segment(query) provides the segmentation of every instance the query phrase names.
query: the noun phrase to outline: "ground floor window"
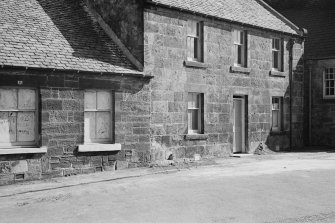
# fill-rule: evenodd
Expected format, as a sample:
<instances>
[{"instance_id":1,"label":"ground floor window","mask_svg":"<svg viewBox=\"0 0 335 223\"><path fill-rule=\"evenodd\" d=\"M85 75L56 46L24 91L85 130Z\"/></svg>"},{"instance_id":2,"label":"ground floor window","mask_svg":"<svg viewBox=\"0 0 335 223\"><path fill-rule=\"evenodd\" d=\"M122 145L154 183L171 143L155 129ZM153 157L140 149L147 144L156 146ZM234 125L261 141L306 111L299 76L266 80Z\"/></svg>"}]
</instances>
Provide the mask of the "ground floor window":
<instances>
[{"instance_id":1,"label":"ground floor window","mask_svg":"<svg viewBox=\"0 0 335 223\"><path fill-rule=\"evenodd\" d=\"M203 94L201 93L188 93L188 133L191 134L195 134L195 133L199 134L203 133L202 128L203 130L203 123L204 119L203 116Z\"/></svg>"},{"instance_id":2,"label":"ground floor window","mask_svg":"<svg viewBox=\"0 0 335 223\"><path fill-rule=\"evenodd\" d=\"M112 143L113 130L112 126L113 120L113 109L114 105L113 98L113 93L109 91L93 90L86 90L85 93L85 104L84 133L84 137L85 143Z\"/></svg>"},{"instance_id":3,"label":"ground floor window","mask_svg":"<svg viewBox=\"0 0 335 223\"><path fill-rule=\"evenodd\" d=\"M273 97L272 100L272 126L271 130L274 131L282 131L283 125L283 97Z\"/></svg>"},{"instance_id":4,"label":"ground floor window","mask_svg":"<svg viewBox=\"0 0 335 223\"><path fill-rule=\"evenodd\" d=\"M335 68L326 68L324 74L324 96L325 98L330 97L335 97Z\"/></svg>"},{"instance_id":5,"label":"ground floor window","mask_svg":"<svg viewBox=\"0 0 335 223\"><path fill-rule=\"evenodd\" d=\"M36 146L37 142L37 99L36 89L12 88L0 88L0 147L7 146Z\"/></svg>"}]
</instances>

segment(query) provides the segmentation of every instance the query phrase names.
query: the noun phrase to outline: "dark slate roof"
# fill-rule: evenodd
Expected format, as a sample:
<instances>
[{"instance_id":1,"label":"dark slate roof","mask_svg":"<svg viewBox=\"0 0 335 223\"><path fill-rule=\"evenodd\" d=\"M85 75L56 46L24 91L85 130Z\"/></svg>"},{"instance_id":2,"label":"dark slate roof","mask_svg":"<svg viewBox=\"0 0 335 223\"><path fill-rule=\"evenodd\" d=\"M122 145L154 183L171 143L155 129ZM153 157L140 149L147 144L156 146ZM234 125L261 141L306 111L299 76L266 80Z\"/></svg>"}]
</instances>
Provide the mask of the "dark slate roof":
<instances>
[{"instance_id":1,"label":"dark slate roof","mask_svg":"<svg viewBox=\"0 0 335 223\"><path fill-rule=\"evenodd\" d=\"M304 54L305 59L335 58L335 8L319 8L314 5L308 5L302 8L290 9L284 9L280 10L280 12L300 27L308 29L307 37L305 43L305 56Z\"/></svg>"},{"instance_id":2,"label":"dark slate roof","mask_svg":"<svg viewBox=\"0 0 335 223\"><path fill-rule=\"evenodd\" d=\"M95 72L127 73L131 73L135 74L140 73L128 60L115 43L106 34L88 11L82 0L0 0L0 65L19 66L39 68L48 68L66 70L75 70Z\"/></svg>"},{"instance_id":3,"label":"dark slate roof","mask_svg":"<svg viewBox=\"0 0 335 223\"><path fill-rule=\"evenodd\" d=\"M228 20L250 25L268 29L287 33L292 34L298 34L299 28L287 20L274 10L270 7L260 0L147 0L147 2L155 3L190 11L216 17L222 19Z\"/></svg>"}]
</instances>

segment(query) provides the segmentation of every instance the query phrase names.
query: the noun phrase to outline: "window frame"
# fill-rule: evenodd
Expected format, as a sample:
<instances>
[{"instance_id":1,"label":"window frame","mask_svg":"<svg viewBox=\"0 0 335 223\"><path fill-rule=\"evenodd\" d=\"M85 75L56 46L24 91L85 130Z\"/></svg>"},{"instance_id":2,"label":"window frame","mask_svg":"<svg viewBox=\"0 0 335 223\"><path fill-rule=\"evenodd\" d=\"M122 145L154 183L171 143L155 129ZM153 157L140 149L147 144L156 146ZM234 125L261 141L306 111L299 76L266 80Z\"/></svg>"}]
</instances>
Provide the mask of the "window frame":
<instances>
[{"instance_id":1,"label":"window frame","mask_svg":"<svg viewBox=\"0 0 335 223\"><path fill-rule=\"evenodd\" d=\"M233 29L233 48L234 62L234 66L237 67L242 67L247 68L248 66L248 58L247 60L248 54L247 46L248 32L245 30L237 29ZM238 47L239 45L241 48L241 63L238 63L239 54ZM239 36L239 39L243 38L243 40L239 42L237 42L239 41L235 38Z\"/></svg>"},{"instance_id":2,"label":"window frame","mask_svg":"<svg viewBox=\"0 0 335 223\"><path fill-rule=\"evenodd\" d=\"M328 67L324 69L323 74L323 98L328 99L333 99L335 98L335 67ZM332 95L329 91L329 95L326 94L327 88L330 90L331 89L333 89L334 90L334 94ZM333 81L333 87L330 86L330 83L328 88L327 86L327 81ZM334 78L326 78L326 74L334 76L332 77ZM327 70L330 70L331 68L333 72L327 73Z\"/></svg>"},{"instance_id":3,"label":"window frame","mask_svg":"<svg viewBox=\"0 0 335 223\"><path fill-rule=\"evenodd\" d=\"M274 71L284 72L284 40L283 38L273 37L271 42L272 44L271 48L272 58L272 65L271 69ZM275 60L274 53L277 52L278 54L277 65L278 63L278 68L275 68ZM279 41L278 43L279 49L276 49L275 46L275 41L279 40L277 41Z\"/></svg>"},{"instance_id":4,"label":"window frame","mask_svg":"<svg viewBox=\"0 0 335 223\"><path fill-rule=\"evenodd\" d=\"M18 148L37 148L39 145L40 134L39 131L39 114L40 110L39 103L39 90L35 88L29 87L16 87L2 86L4 87L0 87L0 89L12 90L14 89L16 90L17 100L17 109L0 109L0 112L16 112L17 114L20 112L34 112L34 141L28 142L30 141L22 142L18 142L17 139L17 131L16 134L16 142L12 143L13 142L5 143L1 143L0 141L0 149L5 148L13 149ZM35 109L27 109L23 110L18 108L19 104L19 89L28 90L33 90L35 93L35 101L34 106L35 104ZM17 130L17 120L16 122L16 132ZM16 115L16 120L18 116L19 115Z\"/></svg>"},{"instance_id":5,"label":"window frame","mask_svg":"<svg viewBox=\"0 0 335 223\"><path fill-rule=\"evenodd\" d=\"M203 134L204 120L203 103L204 105L204 95L203 93L193 92L188 92L187 103L187 130L188 134L192 135L193 134ZM196 129L190 129L190 125L191 127L193 123L193 119L191 120L190 121L190 117L192 114L191 110L198 110L198 114L197 112L198 117L197 122L198 128ZM197 101L196 102L198 105L198 107L190 107L189 104L190 101L189 100L190 95L193 95L192 98L193 99L194 94L195 96Z\"/></svg>"},{"instance_id":6,"label":"window frame","mask_svg":"<svg viewBox=\"0 0 335 223\"><path fill-rule=\"evenodd\" d=\"M84 144L114 144L115 129L114 126L115 119L114 115L115 111L115 95L114 91L109 90L97 89L88 89L84 91ZM89 134L90 132L91 131L86 129L86 121L85 123L86 117L86 113L88 113L89 112L94 112L95 130L95 134L96 132L96 128L97 118L96 114L99 112L109 112L110 114L110 120L109 127L110 131L109 135L109 139L102 139L96 138L92 139L86 137L86 132L87 130ZM98 109L97 106L97 102L98 92L108 92L110 95L110 109ZM94 109L86 109L86 97L85 99L86 92L95 92L96 100L96 108Z\"/></svg>"},{"instance_id":7,"label":"window frame","mask_svg":"<svg viewBox=\"0 0 335 223\"><path fill-rule=\"evenodd\" d=\"M203 63L204 61L203 49L204 45L203 32L204 23L201 21L192 20L188 20L187 23L187 30L186 43L187 57L187 61L198 62ZM190 24L195 24L196 26L196 28L195 29L197 34L195 35L191 33L189 33L189 30ZM191 38L192 40L196 39L197 44L197 51L196 53L194 47L195 45L193 43L193 49L189 46L191 43ZM197 54L197 57L193 56L190 55L194 54L193 55Z\"/></svg>"},{"instance_id":8,"label":"window frame","mask_svg":"<svg viewBox=\"0 0 335 223\"><path fill-rule=\"evenodd\" d=\"M282 132L284 128L284 118L283 114L284 110L283 107L284 105L283 100L284 102L284 97L280 96L273 96L271 99L271 132ZM274 111L278 111L278 127L273 127L274 123L273 122L273 115ZM278 109L274 109L274 103L273 101L274 99L278 99L278 103L279 107Z\"/></svg>"}]
</instances>

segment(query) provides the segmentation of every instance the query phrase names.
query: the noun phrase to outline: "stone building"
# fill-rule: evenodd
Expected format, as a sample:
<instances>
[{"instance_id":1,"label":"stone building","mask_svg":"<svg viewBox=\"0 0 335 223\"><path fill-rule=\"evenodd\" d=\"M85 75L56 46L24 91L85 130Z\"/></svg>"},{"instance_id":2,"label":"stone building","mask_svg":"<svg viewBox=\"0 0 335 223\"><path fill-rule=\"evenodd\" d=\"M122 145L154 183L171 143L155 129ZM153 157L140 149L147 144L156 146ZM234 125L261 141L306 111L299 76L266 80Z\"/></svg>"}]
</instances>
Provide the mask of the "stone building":
<instances>
[{"instance_id":1,"label":"stone building","mask_svg":"<svg viewBox=\"0 0 335 223\"><path fill-rule=\"evenodd\" d=\"M335 6L334 1L327 0L317 1L308 0L299 3L294 7L289 8L276 6L286 17L301 27L307 28L308 32L308 38L306 39L304 60L305 58L305 116L305 140L306 144L312 145L335 146L335 100L335 44L334 40L335 28L334 20L335 14Z\"/></svg>"},{"instance_id":2,"label":"stone building","mask_svg":"<svg viewBox=\"0 0 335 223\"><path fill-rule=\"evenodd\" d=\"M260 0L233 1L149 0L144 1L132 0L111 1L103 0L86 1L70 0L24 0L15 1L5 0L0 3L0 149L0 184L25 179L36 179L148 165L148 163L170 159L179 160L228 156L233 153L252 153L258 148L268 147L273 150L285 150L302 146L303 116L303 66L304 32Z\"/></svg>"},{"instance_id":3,"label":"stone building","mask_svg":"<svg viewBox=\"0 0 335 223\"><path fill-rule=\"evenodd\" d=\"M74 0L21 0L17 1L5 0L0 2L0 184L13 182L17 180L28 180L115 169L127 168L132 152L131 148L134 144L139 150L137 156L142 158L141 148L149 147L150 143L149 133L142 128L149 126L150 114L150 93L148 83L151 77L144 75L141 61L132 55L111 30L103 30L96 18L82 1Z\"/></svg>"},{"instance_id":4,"label":"stone building","mask_svg":"<svg viewBox=\"0 0 335 223\"><path fill-rule=\"evenodd\" d=\"M117 1L118 7L113 6L114 1L95 0L90 5L111 27L122 27L116 32L131 50L139 38L144 38L144 74L154 76L149 85L151 106L150 135L151 139L150 152L152 160L164 160L170 157L179 158L192 158L197 154L202 157L223 156L236 152L252 153L259 147L268 147L273 150L285 150L303 146L303 46L304 34L301 30L262 1L255 0L239 1L226 0L218 1L165 0L139 1ZM143 8L143 14L128 13Z\"/></svg>"}]
</instances>

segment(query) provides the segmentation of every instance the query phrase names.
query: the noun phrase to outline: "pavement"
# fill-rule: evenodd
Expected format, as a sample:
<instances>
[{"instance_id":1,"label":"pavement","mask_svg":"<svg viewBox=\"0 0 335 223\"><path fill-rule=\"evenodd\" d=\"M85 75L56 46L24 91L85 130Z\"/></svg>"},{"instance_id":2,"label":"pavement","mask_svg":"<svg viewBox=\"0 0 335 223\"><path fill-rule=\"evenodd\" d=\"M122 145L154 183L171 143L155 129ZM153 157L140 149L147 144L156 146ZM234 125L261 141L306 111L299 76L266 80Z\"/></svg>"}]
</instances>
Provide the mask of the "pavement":
<instances>
[{"instance_id":1,"label":"pavement","mask_svg":"<svg viewBox=\"0 0 335 223\"><path fill-rule=\"evenodd\" d=\"M279 153L267 155L260 155L204 161L185 165L131 169L51 179L42 181L24 182L18 184L0 186L0 222L130 222L259 222L263 223L318 222L335 222L335 157L335 153L331 151L321 151L303 152L292 153Z\"/></svg>"}]
</instances>

